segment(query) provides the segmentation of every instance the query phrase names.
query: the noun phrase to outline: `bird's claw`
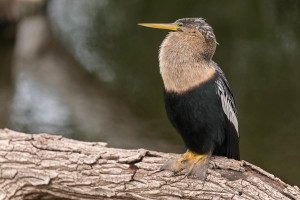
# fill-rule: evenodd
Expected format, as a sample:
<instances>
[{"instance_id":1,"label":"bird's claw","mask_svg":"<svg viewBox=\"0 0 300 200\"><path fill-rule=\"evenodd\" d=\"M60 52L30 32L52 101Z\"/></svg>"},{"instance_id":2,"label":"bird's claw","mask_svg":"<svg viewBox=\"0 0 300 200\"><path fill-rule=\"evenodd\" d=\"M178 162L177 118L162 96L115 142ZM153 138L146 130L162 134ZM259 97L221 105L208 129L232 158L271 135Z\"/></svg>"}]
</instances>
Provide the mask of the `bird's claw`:
<instances>
[{"instance_id":1,"label":"bird's claw","mask_svg":"<svg viewBox=\"0 0 300 200\"><path fill-rule=\"evenodd\" d=\"M190 178L196 178L200 179L204 181L207 173L208 165L210 158L210 154L205 154L201 155L193 153L189 151L188 151L180 157L179 158L171 159L164 165L160 168L160 171L169 170L173 172L175 174L185 169L187 173L187 177Z\"/></svg>"}]
</instances>

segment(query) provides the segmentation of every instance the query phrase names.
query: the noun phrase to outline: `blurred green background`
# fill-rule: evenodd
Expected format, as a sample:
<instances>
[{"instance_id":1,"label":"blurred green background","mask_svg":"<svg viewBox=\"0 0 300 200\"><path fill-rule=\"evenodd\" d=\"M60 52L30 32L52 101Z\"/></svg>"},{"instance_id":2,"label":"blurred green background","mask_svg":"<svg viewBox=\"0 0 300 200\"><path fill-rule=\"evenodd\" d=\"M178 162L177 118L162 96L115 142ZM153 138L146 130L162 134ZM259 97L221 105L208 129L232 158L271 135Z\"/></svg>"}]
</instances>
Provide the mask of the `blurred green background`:
<instances>
[{"instance_id":1,"label":"blurred green background","mask_svg":"<svg viewBox=\"0 0 300 200\"><path fill-rule=\"evenodd\" d=\"M170 0L166 1L116 0L112 1L104 0L51 0L44 12L28 15L14 25L1 25L0 48L1 61L0 66L0 126L20 131L32 133L44 132L63 135L67 137L88 141L107 141L109 146L127 148L145 148L154 150L181 153L185 151L180 138L168 121L164 109L162 94L162 83L158 67L158 48L168 31L149 29L137 26L137 23L158 22L172 22L180 18L191 17L204 17L213 28L219 45L213 59L222 68L226 75L235 96L239 117L241 158L259 166L290 184L300 184L300 71L300 2L295 0L266 0L222 1Z\"/></svg>"}]
</instances>

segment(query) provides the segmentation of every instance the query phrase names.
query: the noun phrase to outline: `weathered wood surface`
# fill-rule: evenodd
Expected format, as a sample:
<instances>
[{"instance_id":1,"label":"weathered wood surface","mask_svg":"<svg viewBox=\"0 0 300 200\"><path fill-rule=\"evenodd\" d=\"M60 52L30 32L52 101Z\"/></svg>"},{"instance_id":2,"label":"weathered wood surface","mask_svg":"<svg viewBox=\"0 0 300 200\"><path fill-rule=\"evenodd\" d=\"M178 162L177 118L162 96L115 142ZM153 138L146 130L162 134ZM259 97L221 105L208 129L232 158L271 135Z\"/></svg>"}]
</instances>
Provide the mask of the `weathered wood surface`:
<instances>
[{"instance_id":1,"label":"weathered wood surface","mask_svg":"<svg viewBox=\"0 0 300 200\"><path fill-rule=\"evenodd\" d=\"M184 172L175 176L169 171L159 172L160 166L170 158L179 155L150 151L144 149L128 150L107 147L106 143L96 142L83 142L69 139L59 136L44 134L26 134L0 128L0 199L118 199L238 199L300 199L300 189L296 186L292 187L274 176L255 166L245 161L237 161L215 156L210 163L207 179L204 183L200 180L187 178Z\"/></svg>"}]
</instances>

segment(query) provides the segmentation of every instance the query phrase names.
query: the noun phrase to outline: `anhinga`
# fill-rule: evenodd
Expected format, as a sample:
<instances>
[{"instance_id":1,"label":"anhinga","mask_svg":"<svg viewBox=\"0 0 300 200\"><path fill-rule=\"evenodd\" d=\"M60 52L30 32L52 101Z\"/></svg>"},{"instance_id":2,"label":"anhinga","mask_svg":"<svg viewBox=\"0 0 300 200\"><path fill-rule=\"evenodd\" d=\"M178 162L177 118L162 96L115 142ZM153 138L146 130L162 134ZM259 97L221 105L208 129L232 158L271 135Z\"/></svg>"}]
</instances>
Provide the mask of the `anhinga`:
<instances>
[{"instance_id":1,"label":"anhinga","mask_svg":"<svg viewBox=\"0 0 300 200\"><path fill-rule=\"evenodd\" d=\"M237 112L233 96L223 72L212 59L216 49L216 39L212 27L201 18L184 18L170 24L138 24L143 26L155 28L172 30L163 41L160 48L159 59L160 72L164 83L164 98L166 111L169 119L172 124L182 137L187 148L187 152L177 159L169 161L162 169L168 169L177 172L185 168L188 172L188 176L193 175L204 180L211 155L225 156L236 160L240 160L239 149L239 138Z\"/></svg>"}]
</instances>

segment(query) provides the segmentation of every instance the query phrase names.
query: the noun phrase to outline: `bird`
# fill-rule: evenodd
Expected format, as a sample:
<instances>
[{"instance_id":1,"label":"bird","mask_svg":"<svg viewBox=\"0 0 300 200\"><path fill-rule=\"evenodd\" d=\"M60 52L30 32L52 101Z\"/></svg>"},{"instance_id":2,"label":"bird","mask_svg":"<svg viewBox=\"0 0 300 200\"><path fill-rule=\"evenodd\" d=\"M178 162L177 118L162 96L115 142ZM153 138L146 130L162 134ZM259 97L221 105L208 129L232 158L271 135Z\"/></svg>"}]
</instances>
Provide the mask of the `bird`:
<instances>
[{"instance_id":1,"label":"bird","mask_svg":"<svg viewBox=\"0 0 300 200\"><path fill-rule=\"evenodd\" d=\"M223 156L231 159L240 160L239 143L238 116L234 98L226 78L222 70L212 59L218 44L212 27L202 18L185 18L176 20L174 23L152 24L154 23L143 23L137 24L142 26L161 29L171 30L161 44L159 52L159 66L160 72L163 82L163 94L166 112L169 120L173 126L181 136L187 149L186 153L177 158L169 160L160 170L170 170L176 174L185 169L188 177L195 177L205 181L209 162L212 156Z\"/></svg>"}]
</instances>

